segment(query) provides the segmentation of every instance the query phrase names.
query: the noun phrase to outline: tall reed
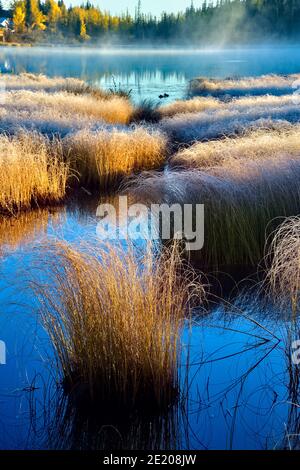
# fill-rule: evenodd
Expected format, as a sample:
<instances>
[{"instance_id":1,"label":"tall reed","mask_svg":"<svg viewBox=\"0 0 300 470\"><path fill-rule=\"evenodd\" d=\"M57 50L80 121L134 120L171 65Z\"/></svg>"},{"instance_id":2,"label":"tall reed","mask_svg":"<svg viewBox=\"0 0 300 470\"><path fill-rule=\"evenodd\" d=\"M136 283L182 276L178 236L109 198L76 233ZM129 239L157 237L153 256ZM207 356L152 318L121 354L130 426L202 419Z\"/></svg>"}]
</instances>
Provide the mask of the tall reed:
<instances>
[{"instance_id":1,"label":"tall reed","mask_svg":"<svg viewBox=\"0 0 300 470\"><path fill-rule=\"evenodd\" d=\"M149 250L141 257L130 248L126 252L120 247L109 245L99 250L92 244L75 248L62 241L43 248L43 253L48 250L50 254L43 268L48 280L48 285L35 283L34 288L39 302L42 321L51 339L56 355L58 366L62 374L66 391L74 391L85 400L92 401L105 409L106 404L126 413L140 407L145 411L149 409L161 409L171 404L177 395L179 383L180 338L185 316L190 314L190 298L196 292L191 277L180 272L180 258L176 246L157 257Z\"/></svg>"}]
</instances>

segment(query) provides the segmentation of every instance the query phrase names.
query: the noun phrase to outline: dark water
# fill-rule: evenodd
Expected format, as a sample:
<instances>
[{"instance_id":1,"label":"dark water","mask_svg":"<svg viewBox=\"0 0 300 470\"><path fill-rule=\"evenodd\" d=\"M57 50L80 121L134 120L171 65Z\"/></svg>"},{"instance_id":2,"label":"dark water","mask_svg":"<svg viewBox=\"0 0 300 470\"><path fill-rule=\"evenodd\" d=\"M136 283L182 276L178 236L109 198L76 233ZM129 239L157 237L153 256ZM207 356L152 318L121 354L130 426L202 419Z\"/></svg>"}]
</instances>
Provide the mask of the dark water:
<instances>
[{"instance_id":1,"label":"dark water","mask_svg":"<svg viewBox=\"0 0 300 470\"><path fill-rule=\"evenodd\" d=\"M81 422L67 406L56 383L57 378L52 350L46 334L39 323L36 307L36 300L28 285L29 276L35 280L43 279L43 267L47 260L47 251L41 252L36 250L42 240L59 237L75 243L95 238L96 227L95 204L82 207L45 210L22 215L19 219L0 223L0 233L2 252L0 259L1 280L0 285L0 339L7 344L7 364L0 366L0 449L95 447L115 447L152 448L223 449L253 449L276 448L288 445L287 434L295 434L300 426L298 406L293 405L294 381L285 347L288 325L281 321L279 312L267 307L252 294L251 300L233 299L229 308L219 304L205 312L195 312L194 324L191 330L187 327L183 335L183 343L191 346L191 365L188 376L188 394L182 408L176 409L163 421L154 419L123 423ZM184 347L182 362L184 371L187 347ZM103 424L114 424L103 431ZM150 426L153 432L149 438ZM291 438L293 446L296 438Z\"/></svg>"},{"instance_id":2,"label":"dark water","mask_svg":"<svg viewBox=\"0 0 300 470\"><path fill-rule=\"evenodd\" d=\"M170 95L169 100L185 97L187 81L198 76L217 77L260 75L272 73L283 74L295 73L300 71L300 47L263 47L259 49L211 50L153 50L141 51L124 49L120 50L109 50L78 48L0 48L0 71L5 72L27 72L42 73L50 76L79 77L86 80L95 85L106 88L112 87L114 82L119 85L132 91L133 98L137 101L147 98L157 100L160 93L165 92Z\"/></svg>"}]
</instances>

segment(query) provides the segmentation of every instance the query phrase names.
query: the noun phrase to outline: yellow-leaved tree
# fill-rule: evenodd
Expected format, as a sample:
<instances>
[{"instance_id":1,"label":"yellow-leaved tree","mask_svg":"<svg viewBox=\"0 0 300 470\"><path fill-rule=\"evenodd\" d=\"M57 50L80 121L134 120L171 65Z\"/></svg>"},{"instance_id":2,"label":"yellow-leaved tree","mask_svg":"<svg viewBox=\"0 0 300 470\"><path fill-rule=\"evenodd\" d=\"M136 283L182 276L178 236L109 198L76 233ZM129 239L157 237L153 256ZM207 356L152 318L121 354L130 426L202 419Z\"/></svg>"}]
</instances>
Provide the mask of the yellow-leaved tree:
<instances>
[{"instance_id":1,"label":"yellow-leaved tree","mask_svg":"<svg viewBox=\"0 0 300 470\"><path fill-rule=\"evenodd\" d=\"M13 11L13 20L14 28L17 33L21 33L24 32L25 28L26 10L25 0L19 0L14 3L12 7Z\"/></svg>"}]
</instances>

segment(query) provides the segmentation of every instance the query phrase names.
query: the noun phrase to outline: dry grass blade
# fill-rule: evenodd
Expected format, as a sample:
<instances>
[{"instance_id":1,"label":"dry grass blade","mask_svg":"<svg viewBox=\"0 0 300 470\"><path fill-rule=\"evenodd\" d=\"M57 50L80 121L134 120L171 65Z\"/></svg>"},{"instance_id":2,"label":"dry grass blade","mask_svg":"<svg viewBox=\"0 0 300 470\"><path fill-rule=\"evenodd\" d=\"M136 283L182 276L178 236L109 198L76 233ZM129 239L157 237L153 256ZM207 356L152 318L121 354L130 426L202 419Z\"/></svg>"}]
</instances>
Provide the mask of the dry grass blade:
<instances>
[{"instance_id":1,"label":"dry grass blade","mask_svg":"<svg viewBox=\"0 0 300 470\"><path fill-rule=\"evenodd\" d=\"M272 295L281 302L288 300L291 302L292 310L296 314L299 310L300 276L300 217L290 217L278 229L274 235L267 254L267 258L271 259L271 264L267 274L267 279L271 289Z\"/></svg>"}]
</instances>

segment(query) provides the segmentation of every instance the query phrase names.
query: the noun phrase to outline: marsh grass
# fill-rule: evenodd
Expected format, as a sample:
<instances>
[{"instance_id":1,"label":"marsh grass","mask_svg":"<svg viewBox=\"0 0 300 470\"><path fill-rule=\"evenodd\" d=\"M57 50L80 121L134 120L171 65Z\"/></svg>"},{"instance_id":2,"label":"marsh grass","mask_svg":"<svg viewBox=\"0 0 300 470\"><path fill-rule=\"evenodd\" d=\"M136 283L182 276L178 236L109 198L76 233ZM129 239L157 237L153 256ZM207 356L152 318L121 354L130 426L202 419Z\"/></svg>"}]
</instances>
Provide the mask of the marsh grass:
<instances>
[{"instance_id":1,"label":"marsh grass","mask_svg":"<svg viewBox=\"0 0 300 470\"><path fill-rule=\"evenodd\" d=\"M13 112L16 116L16 121L18 116L27 113L34 119L33 113L40 114L41 118L44 115L46 119L52 118L66 116L73 120L75 114L80 117L92 120L100 120L113 124L127 124L131 117L133 110L133 106L127 99L113 95L109 98L96 98L91 95L76 95L65 92L48 93L44 91L36 91L20 90L22 91L6 92L2 109L6 110L8 114ZM6 119L4 114L2 119Z\"/></svg>"},{"instance_id":2,"label":"marsh grass","mask_svg":"<svg viewBox=\"0 0 300 470\"><path fill-rule=\"evenodd\" d=\"M293 314L299 313L300 301L299 295L300 293L300 216L288 218L281 224L276 232L272 234L269 248L267 254L267 259L269 262L269 268L267 274L267 279L273 296L281 303L290 302Z\"/></svg>"},{"instance_id":3,"label":"marsh grass","mask_svg":"<svg viewBox=\"0 0 300 470\"><path fill-rule=\"evenodd\" d=\"M67 163L63 162L61 147L58 141L52 141L35 133L21 133L15 137L9 137L5 135L0 135L0 208L1 212L12 214L22 209L28 209L34 206L56 203L60 201L65 197L67 181L69 174L69 168Z\"/></svg>"},{"instance_id":4,"label":"marsh grass","mask_svg":"<svg viewBox=\"0 0 300 470\"><path fill-rule=\"evenodd\" d=\"M122 178L140 170L159 168L163 164L167 148L167 141L165 136L160 132L153 130L152 131L142 127L137 127L126 131L115 129L94 132L86 130L74 134L66 138L63 143L65 155L69 157L69 163L79 176L79 183L90 188L95 188L109 189L109 187L113 187L120 182Z\"/></svg>"},{"instance_id":5,"label":"marsh grass","mask_svg":"<svg viewBox=\"0 0 300 470\"><path fill-rule=\"evenodd\" d=\"M251 160L260 160L278 157L294 158L300 155L300 125L283 125L273 129L259 129L247 132L235 138L226 137L220 140L196 143L193 145L176 153L170 160L170 164L187 168L204 168L216 166L221 166L230 167L236 160L240 160L246 163Z\"/></svg>"},{"instance_id":6,"label":"marsh grass","mask_svg":"<svg viewBox=\"0 0 300 470\"><path fill-rule=\"evenodd\" d=\"M282 76L273 74L258 77L228 78L223 80L201 77L191 80L189 87L189 93L192 95L208 95L221 97L222 96L261 95L270 94L276 95L285 94L293 91L293 83L300 78L300 74L294 74Z\"/></svg>"},{"instance_id":7,"label":"marsh grass","mask_svg":"<svg viewBox=\"0 0 300 470\"><path fill-rule=\"evenodd\" d=\"M293 123L299 122L300 118L299 104L291 99L288 103L273 105L272 101L265 105L250 106L238 105L227 106L219 109L205 111L201 113L192 113L178 114L170 118L166 118L162 119L160 125L162 130L168 134L172 139L180 143L190 143L196 141L203 141L215 139L227 136L232 136L243 133L248 129L254 127L261 128L273 127L274 123L282 121Z\"/></svg>"},{"instance_id":8,"label":"marsh grass","mask_svg":"<svg viewBox=\"0 0 300 470\"><path fill-rule=\"evenodd\" d=\"M53 345L66 392L76 394L78 400L97 404L105 410L107 405L124 414L140 408L145 413L150 409L164 410L178 398L180 375L179 363L181 351L180 336L186 317L190 315L190 302L196 291L194 277L183 273L177 246L156 256L149 249L143 256L139 255L130 248L126 251L118 246L106 246L98 251L93 244L75 248L62 241L43 248L49 254L43 270L47 275L48 283L34 283L33 287L39 301L41 318ZM197 291L201 297L203 291L200 287Z\"/></svg>"},{"instance_id":9,"label":"marsh grass","mask_svg":"<svg viewBox=\"0 0 300 470\"><path fill-rule=\"evenodd\" d=\"M159 112L162 117L171 117L177 114L191 113L196 112L201 112L206 111L212 109L216 109L225 105L220 101L218 99L206 97L197 97L192 99L186 100L177 100L171 103L164 105L159 108Z\"/></svg>"},{"instance_id":10,"label":"marsh grass","mask_svg":"<svg viewBox=\"0 0 300 470\"><path fill-rule=\"evenodd\" d=\"M11 74L7 75L0 75L0 79L4 82L6 91L15 91L26 90L34 92L43 91L50 93L63 92L67 92L76 95L90 95L96 98L104 99L110 97L111 93L105 91L88 85L85 81L71 77L63 78L65 77L49 77L42 74L24 73L16 75Z\"/></svg>"},{"instance_id":11,"label":"marsh grass","mask_svg":"<svg viewBox=\"0 0 300 470\"><path fill-rule=\"evenodd\" d=\"M149 174L139 176L130 190L134 193L139 200L146 200L150 203L165 202L169 204L204 204L205 208L204 230L205 234L204 248L196 252L190 252L189 256L200 264L202 268L206 268L238 265L243 266L256 266L263 256L266 236L274 230L279 222L278 218L298 214L300 207L300 192L299 188L300 166L299 158L279 158L245 162L237 161L229 167L222 166L204 170L169 171L162 174Z\"/></svg>"}]
</instances>

